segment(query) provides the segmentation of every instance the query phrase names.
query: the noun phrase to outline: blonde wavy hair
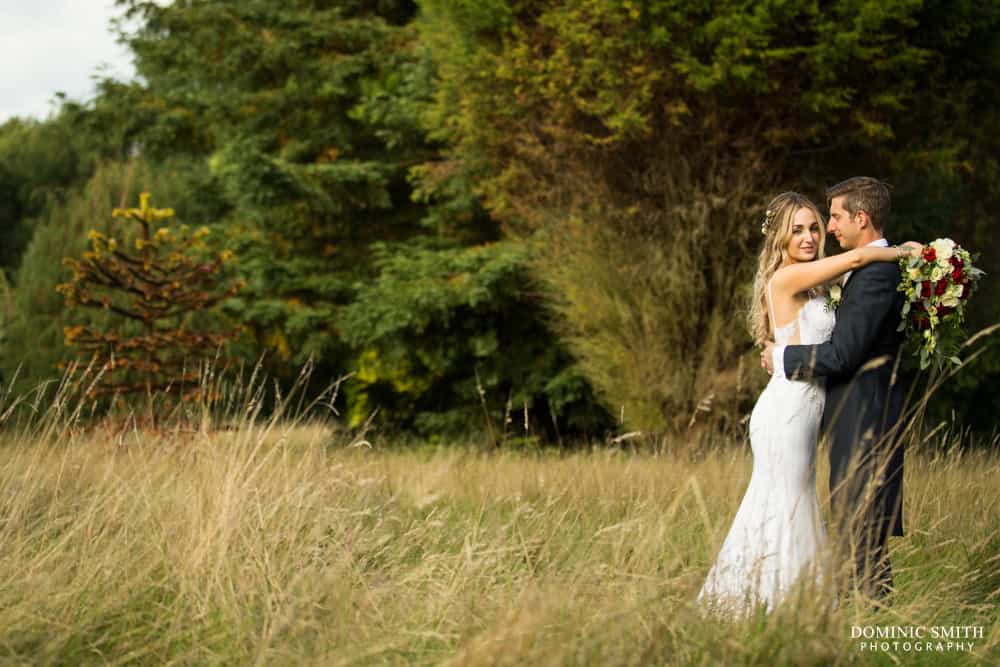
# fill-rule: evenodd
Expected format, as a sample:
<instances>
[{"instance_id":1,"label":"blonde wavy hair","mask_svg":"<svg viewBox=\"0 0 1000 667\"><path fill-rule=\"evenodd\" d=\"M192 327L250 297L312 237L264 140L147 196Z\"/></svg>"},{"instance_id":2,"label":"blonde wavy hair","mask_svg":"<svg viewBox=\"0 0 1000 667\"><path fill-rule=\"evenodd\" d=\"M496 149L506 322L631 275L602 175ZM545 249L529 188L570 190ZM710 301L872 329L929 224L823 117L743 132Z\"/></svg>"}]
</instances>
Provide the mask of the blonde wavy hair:
<instances>
[{"instance_id":1,"label":"blonde wavy hair","mask_svg":"<svg viewBox=\"0 0 1000 667\"><path fill-rule=\"evenodd\" d=\"M820 240L816 259L824 257L826 233L824 219L815 204L808 198L798 193L789 191L778 195L768 205L767 223L764 232L765 237L759 257L758 268L754 279L751 305L748 316L749 329L755 344L761 347L771 336L771 326L766 291L768 282L788 256L787 249L792 236L792 222L799 210L807 208L813 212L820 225Z\"/></svg>"}]
</instances>

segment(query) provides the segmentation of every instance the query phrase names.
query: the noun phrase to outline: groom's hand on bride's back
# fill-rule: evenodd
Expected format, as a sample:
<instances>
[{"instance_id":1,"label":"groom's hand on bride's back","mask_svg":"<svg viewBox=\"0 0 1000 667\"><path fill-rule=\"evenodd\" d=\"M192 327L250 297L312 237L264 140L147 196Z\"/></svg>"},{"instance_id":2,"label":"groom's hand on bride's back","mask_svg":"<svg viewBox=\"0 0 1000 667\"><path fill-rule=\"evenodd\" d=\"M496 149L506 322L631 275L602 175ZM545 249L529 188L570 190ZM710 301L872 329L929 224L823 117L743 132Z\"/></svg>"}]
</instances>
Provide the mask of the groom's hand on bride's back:
<instances>
[{"instance_id":1,"label":"groom's hand on bride's back","mask_svg":"<svg viewBox=\"0 0 1000 667\"><path fill-rule=\"evenodd\" d=\"M762 368L766 370L769 375L773 374L773 355L774 343L771 341L765 341L764 345L761 352L761 362Z\"/></svg>"}]
</instances>

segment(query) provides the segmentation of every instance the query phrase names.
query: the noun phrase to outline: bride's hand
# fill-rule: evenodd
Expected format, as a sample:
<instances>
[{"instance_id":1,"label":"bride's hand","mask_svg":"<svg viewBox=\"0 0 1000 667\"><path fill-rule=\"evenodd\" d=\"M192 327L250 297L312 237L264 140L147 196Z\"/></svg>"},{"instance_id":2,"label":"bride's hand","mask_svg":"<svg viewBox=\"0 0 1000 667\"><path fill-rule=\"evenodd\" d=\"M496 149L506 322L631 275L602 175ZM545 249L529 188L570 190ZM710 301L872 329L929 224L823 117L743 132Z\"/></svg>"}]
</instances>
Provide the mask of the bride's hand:
<instances>
[{"instance_id":1,"label":"bride's hand","mask_svg":"<svg viewBox=\"0 0 1000 667\"><path fill-rule=\"evenodd\" d=\"M909 255L910 257L917 258L921 256L924 247L923 244L913 241L909 241L898 246L899 251L901 256Z\"/></svg>"},{"instance_id":2,"label":"bride's hand","mask_svg":"<svg viewBox=\"0 0 1000 667\"><path fill-rule=\"evenodd\" d=\"M762 367L769 375L773 375L773 356L774 342L769 340L764 343L761 353L761 361Z\"/></svg>"}]
</instances>

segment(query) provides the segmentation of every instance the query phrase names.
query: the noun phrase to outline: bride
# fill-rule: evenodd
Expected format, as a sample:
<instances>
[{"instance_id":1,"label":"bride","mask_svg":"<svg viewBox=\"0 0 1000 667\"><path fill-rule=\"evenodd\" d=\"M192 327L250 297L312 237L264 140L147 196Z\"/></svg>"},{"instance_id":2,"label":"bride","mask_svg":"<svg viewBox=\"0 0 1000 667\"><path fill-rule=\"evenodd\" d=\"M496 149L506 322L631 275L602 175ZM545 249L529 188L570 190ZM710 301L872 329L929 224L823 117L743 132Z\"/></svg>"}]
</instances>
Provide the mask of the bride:
<instances>
[{"instance_id":1,"label":"bride","mask_svg":"<svg viewBox=\"0 0 1000 667\"><path fill-rule=\"evenodd\" d=\"M760 604L772 610L800 578L819 578L822 570L818 557L827 537L820 519L815 484L815 459L825 395L822 379L807 381L773 377L755 403L748 426L754 465L749 485L718 556L697 598L707 608L739 615ZM776 196L768 207L762 230L765 236L755 279L749 322L754 341L759 345L772 338L778 344L819 344L829 339L836 319L826 300L826 285L846 273L875 261L895 262L906 253L919 254L919 243L899 248L861 247L824 259L825 229L818 208L807 198L793 191Z\"/></svg>"}]
</instances>

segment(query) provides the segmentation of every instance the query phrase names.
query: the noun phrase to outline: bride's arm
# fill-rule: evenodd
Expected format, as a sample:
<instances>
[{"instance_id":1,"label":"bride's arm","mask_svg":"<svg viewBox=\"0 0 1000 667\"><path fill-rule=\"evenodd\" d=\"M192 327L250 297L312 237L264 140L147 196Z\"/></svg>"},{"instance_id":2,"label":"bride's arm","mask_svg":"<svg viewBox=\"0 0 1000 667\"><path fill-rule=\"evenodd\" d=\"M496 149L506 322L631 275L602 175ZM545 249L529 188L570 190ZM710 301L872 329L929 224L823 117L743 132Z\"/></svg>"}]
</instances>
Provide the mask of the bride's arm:
<instances>
[{"instance_id":1,"label":"bride's arm","mask_svg":"<svg viewBox=\"0 0 1000 667\"><path fill-rule=\"evenodd\" d=\"M909 242L902 246L889 248L868 246L850 250L841 254L809 262L801 262L780 269L773 275L773 282L776 288L792 293L797 293L824 284L849 271L855 270L875 261L894 262L908 254L915 257L919 255L922 249L920 244Z\"/></svg>"}]
</instances>

